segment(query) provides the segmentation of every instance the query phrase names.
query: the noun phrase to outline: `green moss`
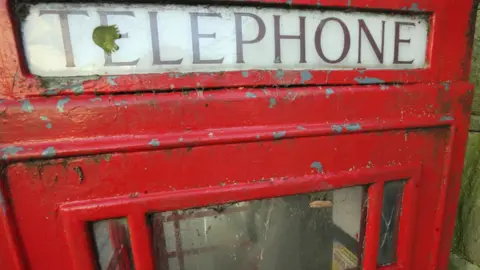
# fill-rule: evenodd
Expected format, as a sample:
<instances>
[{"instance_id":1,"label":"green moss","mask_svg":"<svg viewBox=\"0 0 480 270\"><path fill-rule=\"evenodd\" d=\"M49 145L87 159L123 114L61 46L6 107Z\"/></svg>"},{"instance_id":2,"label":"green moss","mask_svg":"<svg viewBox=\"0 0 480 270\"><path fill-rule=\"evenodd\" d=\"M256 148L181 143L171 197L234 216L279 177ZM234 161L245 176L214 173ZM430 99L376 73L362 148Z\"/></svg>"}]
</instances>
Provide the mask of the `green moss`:
<instances>
[{"instance_id":1,"label":"green moss","mask_svg":"<svg viewBox=\"0 0 480 270\"><path fill-rule=\"evenodd\" d=\"M449 269L473 269L474 265L480 265L480 134L477 129L480 129L480 118L475 115L480 115L480 30L480 16L478 16L476 23L476 31L474 39L470 80L475 85L475 91L474 100L472 108L472 122L470 127L471 131L476 131L469 134L462 179L462 185L459 202L454 236L452 246L452 251L454 254L451 259ZM466 267L465 262L473 263Z\"/></svg>"},{"instance_id":2,"label":"green moss","mask_svg":"<svg viewBox=\"0 0 480 270\"><path fill-rule=\"evenodd\" d=\"M480 248L480 245L474 243L480 241L480 219L480 188L480 134L475 134L471 133L469 137L465 159L465 165L462 180L463 181L461 190L460 199L458 205L458 209L455 232L453 241L452 250L454 253L462 257L469 258L472 254L472 248Z\"/></svg>"},{"instance_id":3,"label":"green moss","mask_svg":"<svg viewBox=\"0 0 480 270\"><path fill-rule=\"evenodd\" d=\"M480 270L480 267L477 266L464 259L453 254L450 257L448 268L448 270Z\"/></svg>"},{"instance_id":4,"label":"green moss","mask_svg":"<svg viewBox=\"0 0 480 270\"><path fill-rule=\"evenodd\" d=\"M472 109L472 114L480 115L480 34L478 30L480 27L480 16L477 16L476 27L477 30L475 34L473 46L472 62L471 67L470 81L475 85L475 92L474 101Z\"/></svg>"}]
</instances>

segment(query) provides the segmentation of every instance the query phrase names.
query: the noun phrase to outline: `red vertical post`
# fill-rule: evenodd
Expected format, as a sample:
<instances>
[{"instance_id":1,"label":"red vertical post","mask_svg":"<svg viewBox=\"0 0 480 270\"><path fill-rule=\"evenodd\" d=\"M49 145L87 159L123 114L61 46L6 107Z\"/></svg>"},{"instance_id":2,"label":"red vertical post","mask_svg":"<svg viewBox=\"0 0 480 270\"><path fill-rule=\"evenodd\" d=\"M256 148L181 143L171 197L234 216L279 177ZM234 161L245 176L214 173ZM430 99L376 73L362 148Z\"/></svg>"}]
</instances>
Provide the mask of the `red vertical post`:
<instances>
[{"instance_id":1,"label":"red vertical post","mask_svg":"<svg viewBox=\"0 0 480 270\"><path fill-rule=\"evenodd\" d=\"M21 257L23 256L17 236L17 231L16 231L13 219L8 201L8 194L7 194L3 178L0 178L0 255L0 265L6 269L18 270L25 269L25 260Z\"/></svg>"},{"instance_id":2,"label":"red vertical post","mask_svg":"<svg viewBox=\"0 0 480 270\"><path fill-rule=\"evenodd\" d=\"M381 215L383 196L384 182L376 182L369 187L368 192L368 204L367 221L365 235L363 266L363 270L373 270L377 268L377 259L379 244L381 219Z\"/></svg>"},{"instance_id":3,"label":"red vertical post","mask_svg":"<svg viewBox=\"0 0 480 270\"><path fill-rule=\"evenodd\" d=\"M130 233L130 238L133 255L133 260L135 264L135 269L142 270L153 270L154 268L153 259L151 230L147 223L147 220L145 214L141 212L128 215L128 225Z\"/></svg>"},{"instance_id":4,"label":"red vertical post","mask_svg":"<svg viewBox=\"0 0 480 270\"><path fill-rule=\"evenodd\" d=\"M65 232L67 240L71 254L73 264L75 270L91 270L96 269L95 258L92 248L93 246L92 241L85 222L73 219L67 218L65 220Z\"/></svg>"},{"instance_id":5,"label":"red vertical post","mask_svg":"<svg viewBox=\"0 0 480 270\"><path fill-rule=\"evenodd\" d=\"M401 211L399 222L399 229L397 237L397 265L404 269L410 269L412 260L412 251L413 237L415 222L415 218L417 206L417 187L420 175L416 175L406 181L404 188Z\"/></svg>"}]
</instances>

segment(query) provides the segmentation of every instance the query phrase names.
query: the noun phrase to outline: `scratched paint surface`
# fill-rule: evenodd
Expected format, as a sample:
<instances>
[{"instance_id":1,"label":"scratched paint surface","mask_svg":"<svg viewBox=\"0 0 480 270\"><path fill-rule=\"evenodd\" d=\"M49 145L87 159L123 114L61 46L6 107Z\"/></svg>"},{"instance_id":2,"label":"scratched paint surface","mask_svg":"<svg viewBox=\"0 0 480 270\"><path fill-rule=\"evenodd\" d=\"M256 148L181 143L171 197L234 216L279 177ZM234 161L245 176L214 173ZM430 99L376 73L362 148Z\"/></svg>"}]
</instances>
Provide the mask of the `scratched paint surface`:
<instances>
[{"instance_id":1,"label":"scratched paint surface","mask_svg":"<svg viewBox=\"0 0 480 270\"><path fill-rule=\"evenodd\" d=\"M210 143L228 142L248 137L255 141L276 140L300 136L327 134L340 134L389 129L393 126L438 125L448 124L456 120L451 111L456 99L461 106L467 106L470 92L459 94L453 90L445 91L445 86L431 86L413 85L403 87L391 86L379 92L376 86L350 87L312 87L292 89L265 88L261 89L234 89L211 91L193 91L182 93L103 96L79 96L24 99L20 101L5 101L1 104L9 108L4 114L4 127L0 132L3 139L0 143L0 153L3 160L23 160L37 157L46 158L72 155L71 146L83 148L87 145L95 145L94 153L107 153L115 149L122 151L160 149L175 146L187 146ZM374 95L383 101L371 106L370 101ZM318 113L317 103L322 103L322 113ZM314 165L317 169L321 170L321 164ZM93 153L86 147L84 153ZM31 110L25 110L25 103Z\"/></svg>"},{"instance_id":2,"label":"scratched paint surface","mask_svg":"<svg viewBox=\"0 0 480 270\"><path fill-rule=\"evenodd\" d=\"M58 202L71 202L80 199L108 198L115 194L136 205L112 211L105 209L95 214L71 212L70 218L108 219L111 212L126 216L131 209L142 209L134 202L154 197L157 192L172 192L163 198L163 203L156 202L157 207L148 209L159 211L188 208L212 204L219 204L233 200L242 200L307 192L311 190L327 190L353 184L357 185L371 181L384 170L400 169L412 166L417 167L422 162L436 164L443 159L442 150L448 140L449 132L446 128L418 130L417 132L389 131L381 133L359 133L346 136L327 136L252 143L243 143L170 149L141 153L118 154L18 164L10 166L9 177L16 175L17 179L26 179L11 184L12 196L30 195L37 196L38 203L33 206L27 202L17 202L14 206L15 213L30 213L22 216L25 221L32 219L46 228L41 236L29 237L36 233L24 222L19 223L19 228L29 242L40 238L57 239L55 225L62 220L55 218L56 214L47 212ZM420 223L418 230L425 230L435 222L428 218L438 198L441 181L421 188L429 196L423 195L421 214L417 218ZM62 241L53 241L50 249L39 251L32 245L27 246L29 260L35 261L55 255L57 264L70 264L68 250L63 247ZM433 234L416 235L415 245L431 249ZM181 205L177 204L182 192L187 192L191 198ZM223 195L200 192L197 188L221 190ZM430 172L431 182L441 175L441 170ZM385 178L391 180L402 176L386 173ZM122 176L110 181L112 175ZM370 153L365 156L351 153ZM82 254L80 246L75 252ZM199 162L200 160L215 161L211 162ZM322 163L321 171L317 163ZM345 172L353 174L341 176ZM244 188L251 190L245 194ZM319 151L310 151L313 147ZM75 168L81 168L82 174ZM379 140L380 136L387 140ZM280 185L273 189L269 187Z\"/></svg>"},{"instance_id":3,"label":"scratched paint surface","mask_svg":"<svg viewBox=\"0 0 480 270\"><path fill-rule=\"evenodd\" d=\"M161 74L98 76L74 78L38 78L28 73L20 51L9 0L0 0L0 122L1 189L0 216L0 265L6 269L92 269L96 267L91 232L85 224L106 219L127 218L135 269L155 269L151 254L155 254L148 225L151 214L186 209L194 209L237 202L325 192L353 186L368 186L366 222L361 268L376 269L381 254L392 254L380 248L393 245L379 234L383 230L398 235L396 263L408 270L445 269L449 251L461 174L472 89L467 82L470 56L469 42L473 32L469 25L472 1L395 0L266 0L260 2L285 7L289 5L303 10L338 9L387 10L396 13L434 16L435 22L430 29L426 68L410 70L381 70L359 69L348 70L282 69L187 73L174 71ZM382 220L382 194L385 181L405 179L398 232Z\"/></svg>"}]
</instances>

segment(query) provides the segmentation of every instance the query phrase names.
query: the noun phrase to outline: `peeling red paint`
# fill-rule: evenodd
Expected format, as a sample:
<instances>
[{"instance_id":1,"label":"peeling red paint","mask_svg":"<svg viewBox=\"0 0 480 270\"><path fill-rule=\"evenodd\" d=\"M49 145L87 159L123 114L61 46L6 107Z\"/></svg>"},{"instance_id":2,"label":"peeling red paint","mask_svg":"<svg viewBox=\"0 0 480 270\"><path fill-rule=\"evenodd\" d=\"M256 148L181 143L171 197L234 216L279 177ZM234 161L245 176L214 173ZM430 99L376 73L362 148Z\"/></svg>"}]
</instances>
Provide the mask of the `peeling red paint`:
<instances>
[{"instance_id":1,"label":"peeling red paint","mask_svg":"<svg viewBox=\"0 0 480 270\"><path fill-rule=\"evenodd\" d=\"M95 259L87 223L104 219L126 217L131 230L132 252L137 269L154 269L151 238L146 220L147 214L222 203L291 195L368 184L368 213L364 213L367 225L359 236L363 249L362 269L377 269L378 237L383 186L386 181L406 179L400 223L396 264L382 269L442 269L446 268L460 181L473 87L467 82L470 56L472 1L397 0L247 0L250 4L265 3L285 7L302 6L375 10L404 13L424 13L432 15L427 68L414 70L284 70L278 69L229 72L179 73L93 77L63 80L34 77L26 71L18 46L7 0L0 0L0 154L2 164L0 178L0 257L0 264L6 269L94 269Z\"/></svg>"}]
</instances>

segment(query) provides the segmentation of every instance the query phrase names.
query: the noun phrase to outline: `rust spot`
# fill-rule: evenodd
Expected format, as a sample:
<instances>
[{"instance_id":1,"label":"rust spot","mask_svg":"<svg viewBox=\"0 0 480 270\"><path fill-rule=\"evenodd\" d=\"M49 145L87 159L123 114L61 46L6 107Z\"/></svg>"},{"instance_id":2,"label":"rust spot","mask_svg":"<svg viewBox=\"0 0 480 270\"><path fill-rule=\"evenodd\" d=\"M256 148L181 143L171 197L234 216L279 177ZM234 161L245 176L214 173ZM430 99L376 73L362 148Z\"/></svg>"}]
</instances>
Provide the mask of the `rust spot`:
<instances>
[{"instance_id":1,"label":"rust spot","mask_svg":"<svg viewBox=\"0 0 480 270\"><path fill-rule=\"evenodd\" d=\"M83 171L81 167L77 166L78 167L74 167L73 170L77 172L79 178L79 182L80 184L83 183L84 179L84 175Z\"/></svg>"}]
</instances>

